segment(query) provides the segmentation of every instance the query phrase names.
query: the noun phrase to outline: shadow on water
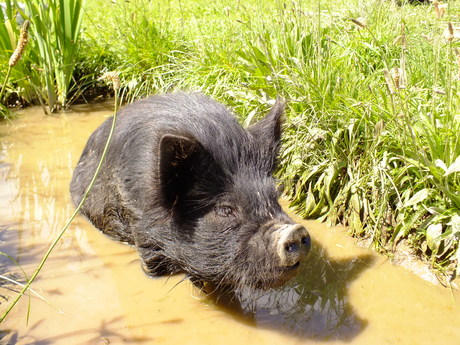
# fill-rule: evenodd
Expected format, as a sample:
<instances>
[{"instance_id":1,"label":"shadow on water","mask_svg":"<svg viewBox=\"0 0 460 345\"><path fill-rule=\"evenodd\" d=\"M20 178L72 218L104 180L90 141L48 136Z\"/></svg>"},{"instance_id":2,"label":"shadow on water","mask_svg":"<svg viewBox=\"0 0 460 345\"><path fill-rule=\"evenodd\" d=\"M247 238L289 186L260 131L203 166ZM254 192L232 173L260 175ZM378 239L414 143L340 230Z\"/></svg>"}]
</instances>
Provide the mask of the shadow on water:
<instances>
[{"instance_id":1,"label":"shadow on water","mask_svg":"<svg viewBox=\"0 0 460 345\"><path fill-rule=\"evenodd\" d=\"M375 258L371 255L365 255L348 259L334 259L328 256L326 249L316 242L313 245L313 250L298 276L286 286L275 290L250 292L246 291L228 293L216 292L208 296L216 305L233 314L236 319L254 326L277 330L299 338L312 338L318 340L338 340L349 341L358 335L367 325L367 321L359 317L354 311L349 302L348 291L349 285L365 270L371 267Z\"/></svg>"},{"instance_id":2,"label":"shadow on water","mask_svg":"<svg viewBox=\"0 0 460 345\"><path fill-rule=\"evenodd\" d=\"M0 224L0 274L2 278L0 281L0 286L8 285L10 282L2 277L5 277L24 283L25 279L18 265L35 261L40 254L40 248L37 247L33 248L26 248L20 256L18 241L16 234L17 234L18 223L10 223L8 224Z\"/></svg>"},{"instance_id":3,"label":"shadow on water","mask_svg":"<svg viewBox=\"0 0 460 345\"><path fill-rule=\"evenodd\" d=\"M84 329L72 332L64 333L44 338L38 339L28 334L19 336L18 332L14 330L6 330L0 331L0 344L13 345L19 342L23 338L27 338L29 344L40 345L45 345L70 342L71 343L75 336L87 334L94 334L93 338L87 341L88 344L110 344L109 338L116 343L125 343L148 344L152 343L153 338L149 337L136 337L134 338L128 337L122 332L118 332L116 324L121 318L115 318L111 320L103 320L99 326L92 329ZM42 320L30 326L30 333L44 321Z\"/></svg>"}]
</instances>

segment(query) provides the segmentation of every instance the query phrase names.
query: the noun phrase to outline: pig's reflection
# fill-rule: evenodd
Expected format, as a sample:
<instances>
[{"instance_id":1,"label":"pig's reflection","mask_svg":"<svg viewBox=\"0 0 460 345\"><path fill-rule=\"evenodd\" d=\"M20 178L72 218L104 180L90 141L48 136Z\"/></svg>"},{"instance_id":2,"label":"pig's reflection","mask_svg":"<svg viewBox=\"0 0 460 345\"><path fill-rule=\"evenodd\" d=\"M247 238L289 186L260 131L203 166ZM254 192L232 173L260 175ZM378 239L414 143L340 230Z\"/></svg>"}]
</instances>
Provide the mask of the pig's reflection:
<instances>
[{"instance_id":1,"label":"pig's reflection","mask_svg":"<svg viewBox=\"0 0 460 345\"><path fill-rule=\"evenodd\" d=\"M348 291L348 286L364 270L372 266L373 256L367 255L348 259L336 260L329 257L326 250L315 242L312 247L314 248L298 276L285 286L276 290L258 291L237 291L222 293L222 291L216 291L209 296L218 306L230 311L239 319L259 327L276 329L297 337L329 340L333 339L348 340L352 339L366 327L367 322L356 315L349 302Z\"/></svg>"}]
</instances>

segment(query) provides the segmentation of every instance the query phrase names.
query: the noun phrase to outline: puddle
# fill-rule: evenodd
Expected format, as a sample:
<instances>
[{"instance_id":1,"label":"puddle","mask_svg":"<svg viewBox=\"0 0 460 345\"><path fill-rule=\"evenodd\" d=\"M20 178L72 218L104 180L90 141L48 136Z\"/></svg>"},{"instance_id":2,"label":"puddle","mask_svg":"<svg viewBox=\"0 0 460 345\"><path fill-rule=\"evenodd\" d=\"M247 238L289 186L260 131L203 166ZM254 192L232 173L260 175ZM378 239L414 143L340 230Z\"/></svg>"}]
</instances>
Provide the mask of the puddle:
<instances>
[{"instance_id":1,"label":"puddle","mask_svg":"<svg viewBox=\"0 0 460 345\"><path fill-rule=\"evenodd\" d=\"M100 233L80 215L59 243L33 287L36 294L24 298L1 325L0 343L9 344L285 344L460 344L460 292L431 285L402 268L391 265L386 259L354 245L340 227L330 228L312 221L303 222L312 233L314 249L298 277L282 289L249 294L243 291L239 296L205 296L180 274L169 278L151 279L143 273L136 252L132 247L115 242ZM68 190L71 174L90 133L111 114L109 104L75 106L72 111L60 116L44 116L40 108L30 108L21 112L21 117L13 122L0 124L0 251L14 257L29 277L73 210ZM24 283L22 271L6 257L0 255L0 274ZM4 311L18 287L0 278L0 313ZM28 304L31 316L26 324Z\"/></svg>"}]
</instances>

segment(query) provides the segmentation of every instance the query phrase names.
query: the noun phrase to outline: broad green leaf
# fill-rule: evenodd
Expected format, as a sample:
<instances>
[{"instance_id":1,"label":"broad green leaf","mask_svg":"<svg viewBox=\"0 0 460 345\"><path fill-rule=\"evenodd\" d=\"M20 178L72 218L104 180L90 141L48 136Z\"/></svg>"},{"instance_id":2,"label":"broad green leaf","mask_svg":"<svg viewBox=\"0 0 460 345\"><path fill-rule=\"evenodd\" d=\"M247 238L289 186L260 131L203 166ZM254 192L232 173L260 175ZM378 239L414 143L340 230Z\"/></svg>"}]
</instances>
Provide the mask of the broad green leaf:
<instances>
[{"instance_id":1,"label":"broad green leaf","mask_svg":"<svg viewBox=\"0 0 460 345\"><path fill-rule=\"evenodd\" d=\"M306 214L310 214L314 209L316 205L316 201L313 193L311 189L311 184L309 184L308 192L307 193L305 209Z\"/></svg>"},{"instance_id":2,"label":"broad green leaf","mask_svg":"<svg viewBox=\"0 0 460 345\"><path fill-rule=\"evenodd\" d=\"M432 224L428 226L426 233L427 243L429 248L433 251L437 251L439 247L440 241L439 237L442 233L442 224Z\"/></svg>"},{"instance_id":3,"label":"broad green leaf","mask_svg":"<svg viewBox=\"0 0 460 345\"><path fill-rule=\"evenodd\" d=\"M415 205L421 202L427 198L429 194L429 190L425 188L421 190L415 194L405 203L403 207L407 207Z\"/></svg>"},{"instance_id":4,"label":"broad green leaf","mask_svg":"<svg viewBox=\"0 0 460 345\"><path fill-rule=\"evenodd\" d=\"M12 24L10 20L6 20L4 24L9 36L10 44L13 51L16 47L17 43L17 38L13 28Z\"/></svg>"},{"instance_id":5,"label":"broad green leaf","mask_svg":"<svg viewBox=\"0 0 460 345\"><path fill-rule=\"evenodd\" d=\"M360 200L358 194L353 194L350 199L350 203L349 203L351 210L351 212L349 218L349 224L352 230L355 234L361 234L363 231L363 224L362 224L360 215L361 209L361 205Z\"/></svg>"},{"instance_id":6,"label":"broad green leaf","mask_svg":"<svg viewBox=\"0 0 460 345\"><path fill-rule=\"evenodd\" d=\"M449 225L452 227L452 233L454 236L456 235L460 237L460 216L458 215L454 215L451 220L448 224Z\"/></svg>"},{"instance_id":7,"label":"broad green leaf","mask_svg":"<svg viewBox=\"0 0 460 345\"><path fill-rule=\"evenodd\" d=\"M460 156L457 157L457 158L449 167L445 172L444 176L447 176L451 174L452 173L456 172L460 172Z\"/></svg>"},{"instance_id":8,"label":"broad green leaf","mask_svg":"<svg viewBox=\"0 0 460 345\"><path fill-rule=\"evenodd\" d=\"M457 261L456 274L457 278L458 277L460 276L460 245L459 245L456 252L455 256Z\"/></svg>"},{"instance_id":9,"label":"broad green leaf","mask_svg":"<svg viewBox=\"0 0 460 345\"><path fill-rule=\"evenodd\" d=\"M446 172L448 168L447 167L446 165L442 160L438 159L435 161L435 165L438 167L439 167L445 171L443 172Z\"/></svg>"}]
</instances>

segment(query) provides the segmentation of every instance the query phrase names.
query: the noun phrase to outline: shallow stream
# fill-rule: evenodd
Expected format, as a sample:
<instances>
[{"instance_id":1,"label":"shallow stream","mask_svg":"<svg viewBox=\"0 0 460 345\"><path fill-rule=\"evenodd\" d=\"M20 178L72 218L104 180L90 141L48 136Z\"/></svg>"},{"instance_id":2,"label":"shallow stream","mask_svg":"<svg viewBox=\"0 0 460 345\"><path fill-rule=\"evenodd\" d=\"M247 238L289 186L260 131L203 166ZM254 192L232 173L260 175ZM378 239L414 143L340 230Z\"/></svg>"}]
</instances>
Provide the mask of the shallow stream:
<instances>
[{"instance_id":1,"label":"shallow stream","mask_svg":"<svg viewBox=\"0 0 460 345\"><path fill-rule=\"evenodd\" d=\"M100 233L79 215L59 243L33 287L36 294L24 297L0 327L0 344L286 344L460 344L460 292L430 284L401 267L393 266L386 258L356 246L341 227L330 228L313 221L302 221L312 233L314 250L297 278L282 289L263 292L241 299L241 309L228 307L222 299L216 301L200 292L181 275L165 278L151 279L143 273L135 250L130 246L115 242ZM18 119L0 124L0 251L14 257L29 277L74 209L69 197L68 186L73 169L90 133L111 114L110 104L78 105L64 115L46 116L39 107L22 110ZM14 280L24 282L22 271L5 256L0 256L0 274ZM18 287L0 278L0 313L4 311ZM27 324L27 311L30 301L30 317Z\"/></svg>"}]
</instances>

